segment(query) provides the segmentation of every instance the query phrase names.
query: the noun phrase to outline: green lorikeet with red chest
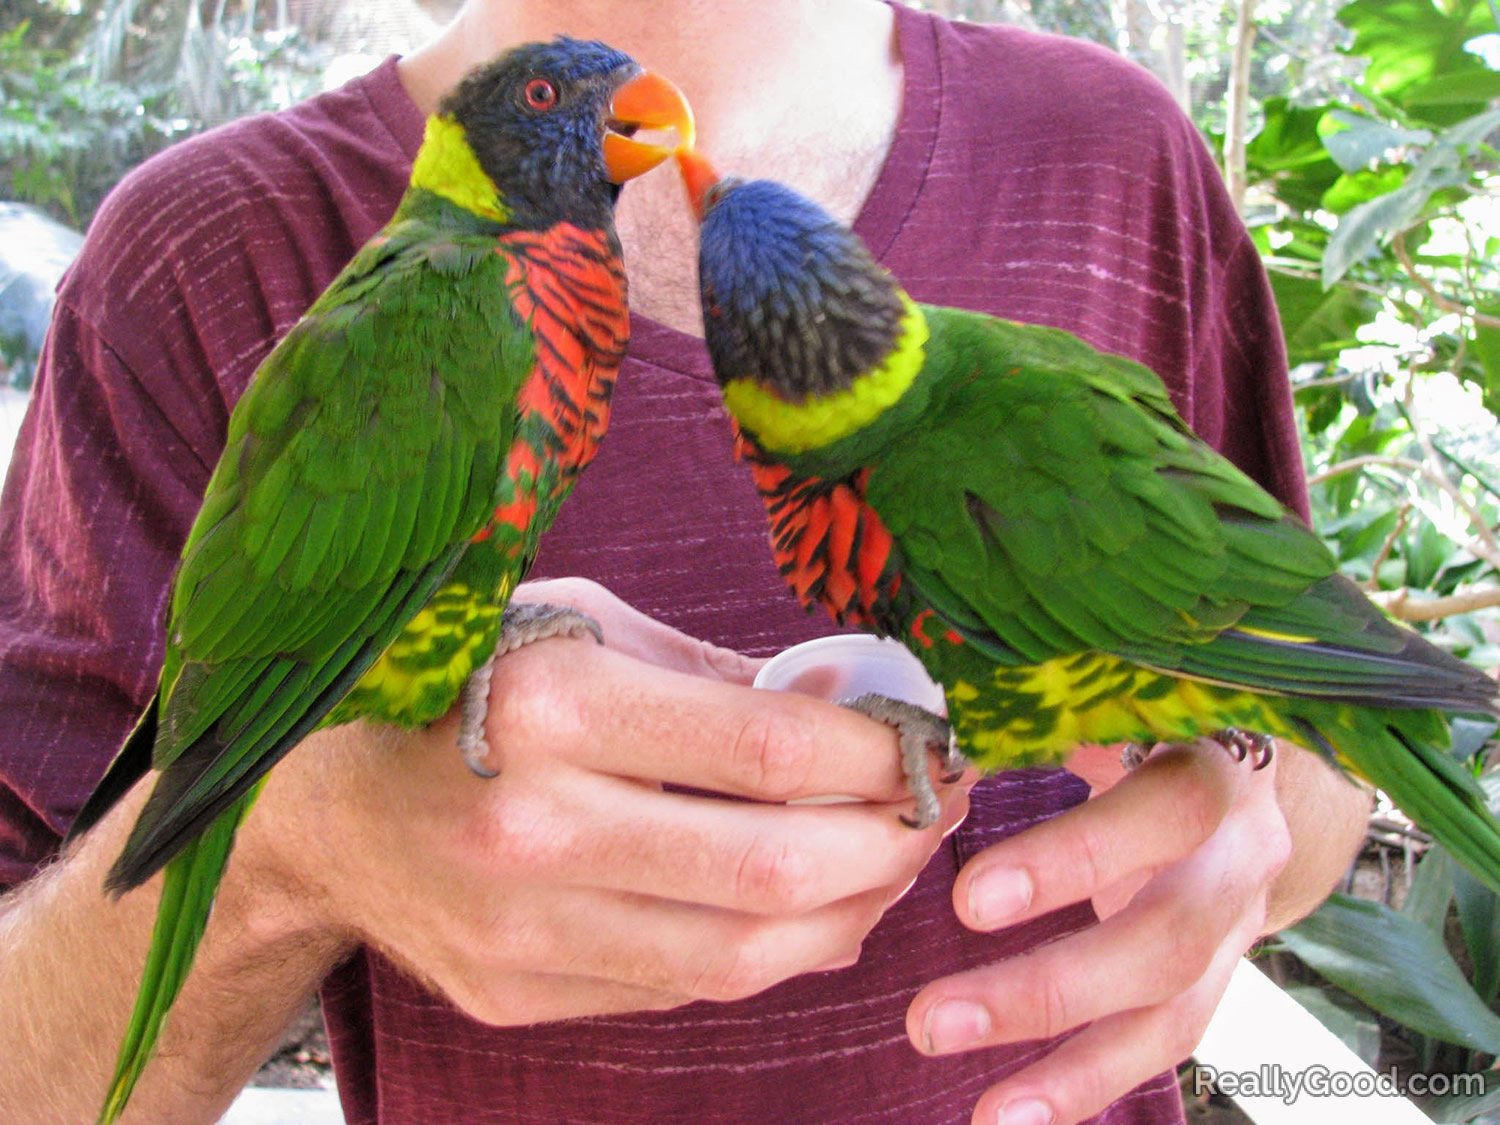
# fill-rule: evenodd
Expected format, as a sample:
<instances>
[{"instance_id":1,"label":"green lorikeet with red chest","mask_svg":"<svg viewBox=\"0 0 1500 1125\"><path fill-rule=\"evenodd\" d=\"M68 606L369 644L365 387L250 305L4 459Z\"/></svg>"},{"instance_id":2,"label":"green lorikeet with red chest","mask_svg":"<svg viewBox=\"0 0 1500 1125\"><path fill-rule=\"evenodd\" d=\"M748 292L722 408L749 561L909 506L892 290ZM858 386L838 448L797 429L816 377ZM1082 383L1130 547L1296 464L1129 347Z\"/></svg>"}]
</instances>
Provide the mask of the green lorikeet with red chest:
<instances>
[{"instance_id":1,"label":"green lorikeet with red chest","mask_svg":"<svg viewBox=\"0 0 1500 1125\"><path fill-rule=\"evenodd\" d=\"M166 651L158 693L77 820L72 835L85 831L151 767L160 775L106 884L116 894L137 886L165 865L165 882L144 976L100 1120L116 1119L147 1062L196 951L235 836L268 770L311 730L360 718L414 728L438 719L467 691L460 744L475 771L488 774L483 728L488 662L496 648L590 625L562 610L510 615L501 615L556 513L606 432L612 386L628 340L626 285L612 216L620 184L666 158L669 148L629 138L637 127L692 133L690 111L675 88L604 44L562 39L519 47L467 76L428 121L407 189L389 223L365 245L264 361L230 417L226 446L186 542L170 605Z\"/></svg>"},{"instance_id":2,"label":"green lorikeet with red chest","mask_svg":"<svg viewBox=\"0 0 1500 1125\"><path fill-rule=\"evenodd\" d=\"M1344 576L1321 540L1283 506L1189 431L1154 372L1056 330L913 302L852 234L815 204L775 182L722 179L701 156L677 154L701 226L700 273L706 344L769 519L774 556L797 597L844 622L902 640L944 688L954 740L961 753L985 770L1058 761L1079 744L1149 743L1215 735L1239 753L1269 754L1271 736L1316 749L1380 788L1494 890L1500 891L1500 829L1471 773L1449 753L1449 715L1496 712L1496 682L1388 619ZM906 763L923 823L937 816L924 750L947 733L877 699L862 708L903 728Z\"/></svg>"}]
</instances>

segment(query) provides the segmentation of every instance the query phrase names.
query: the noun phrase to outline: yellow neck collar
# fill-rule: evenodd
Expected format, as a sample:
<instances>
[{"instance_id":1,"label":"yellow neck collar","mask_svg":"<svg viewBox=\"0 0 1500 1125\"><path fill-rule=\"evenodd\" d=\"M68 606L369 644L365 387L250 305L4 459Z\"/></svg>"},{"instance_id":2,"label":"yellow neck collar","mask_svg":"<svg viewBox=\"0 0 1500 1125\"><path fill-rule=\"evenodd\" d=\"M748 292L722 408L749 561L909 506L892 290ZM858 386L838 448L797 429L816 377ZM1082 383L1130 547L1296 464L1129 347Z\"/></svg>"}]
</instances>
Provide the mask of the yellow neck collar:
<instances>
[{"instance_id":1,"label":"yellow neck collar","mask_svg":"<svg viewBox=\"0 0 1500 1125\"><path fill-rule=\"evenodd\" d=\"M497 186L484 171L467 140L462 126L453 118L433 115L427 119L423 142L414 161L411 176L411 186L432 192L477 215L500 222L508 221L510 213Z\"/></svg>"},{"instance_id":2,"label":"yellow neck collar","mask_svg":"<svg viewBox=\"0 0 1500 1125\"><path fill-rule=\"evenodd\" d=\"M878 368L856 377L847 389L796 403L789 402L747 377L724 384L723 393L728 410L766 452L796 454L824 447L863 428L903 396L924 364L928 330L924 315L904 292L899 295L905 309L897 345Z\"/></svg>"}]
</instances>

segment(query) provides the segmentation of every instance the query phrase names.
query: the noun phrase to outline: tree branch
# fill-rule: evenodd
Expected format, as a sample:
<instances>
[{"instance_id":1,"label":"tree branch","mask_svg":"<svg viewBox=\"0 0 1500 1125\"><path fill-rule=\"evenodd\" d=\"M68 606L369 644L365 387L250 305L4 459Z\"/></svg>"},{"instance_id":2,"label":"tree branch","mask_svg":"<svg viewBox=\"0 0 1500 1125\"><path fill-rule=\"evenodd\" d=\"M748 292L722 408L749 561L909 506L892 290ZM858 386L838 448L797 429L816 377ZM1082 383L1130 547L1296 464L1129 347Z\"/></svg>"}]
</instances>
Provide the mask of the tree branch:
<instances>
[{"instance_id":1,"label":"tree branch","mask_svg":"<svg viewBox=\"0 0 1500 1125\"><path fill-rule=\"evenodd\" d=\"M1434 597L1415 597L1409 588L1369 593L1370 599L1392 616L1407 622L1427 622L1493 607L1500 606L1500 586L1488 585L1476 585L1457 589L1450 595Z\"/></svg>"},{"instance_id":2,"label":"tree branch","mask_svg":"<svg viewBox=\"0 0 1500 1125\"><path fill-rule=\"evenodd\" d=\"M1427 279L1418 272L1406 246L1406 231L1400 231L1392 239L1392 247L1401 266L1412 282L1436 305L1443 310L1469 317L1475 324L1491 328L1500 328L1500 317L1482 313L1465 303L1441 292Z\"/></svg>"},{"instance_id":3,"label":"tree branch","mask_svg":"<svg viewBox=\"0 0 1500 1125\"><path fill-rule=\"evenodd\" d=\"M1245 150L1248 125L1250 76L1252 47L1256 32L1254 18L1255 0L1240 0L1236 23L1236 39L1231 60L1229 83L1226 99L1226 120L1223 157L1226 183L1230 197L1237 211L1243 213L1247 184L1246 154Z\"/></svg>"},{"instance_id":4,"label":"tree branch","mask_svg":"<svg viewBox=\"0 0 1500 1125\"><path fill-rule=\"evenodd\" d=\"M1500 570L1500 544L1482 516L1468 501L1446 475L1421 462L1407 458L1373 454L1350 458L1309 477L1308 482L1309 487L1322 483L1341 474L1374 466L1388 467L1419 475L1446 494L1468 518L1474 531L1474 538L1466 547L1476 556L1496 570Z\"/></svg>"}]
</instances>

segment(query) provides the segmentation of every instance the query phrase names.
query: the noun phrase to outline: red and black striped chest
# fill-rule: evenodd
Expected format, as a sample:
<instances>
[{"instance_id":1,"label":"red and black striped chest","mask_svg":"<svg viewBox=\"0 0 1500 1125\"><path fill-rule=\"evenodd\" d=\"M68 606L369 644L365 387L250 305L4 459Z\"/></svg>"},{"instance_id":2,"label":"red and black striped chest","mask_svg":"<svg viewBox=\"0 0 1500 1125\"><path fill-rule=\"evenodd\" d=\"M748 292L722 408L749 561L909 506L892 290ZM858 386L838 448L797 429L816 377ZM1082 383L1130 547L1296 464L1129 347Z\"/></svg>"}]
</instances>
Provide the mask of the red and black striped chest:
<instances>
[{"instance_id":1,"label":"red and black striped chest","mask_svg":"<svg viewBox=\"0 0 1500 1125\"><path fill-rule=\"evenodd\" d=\"M868 472L864 470L838 481L800 475L765 455L750 439L737 432L736 453L747 463L766 509L772 551L783 578L805 605L821 604L839 624L878 628L899 588L899 574L888 573L893 539L877 513L865 502L864 489Z\"/></svg>"},{"instance_id":2,"label":"red and black striped chest","mask_svg":"<svg viewBox=\"0 0 1500 1125\"><path fill-rule=\"evenodd\" d=\"M563 478L570 482L592 459L608 426L610 397L629 338L627 284L614 233L559 224L543 231L516 231L500 239L500 251L509 257L506 281L517 315L533 336L536 362L519 390L518 409L521 416L543 422L552 439L544 455L556 459Z\"/></svg>"}]
</instances>

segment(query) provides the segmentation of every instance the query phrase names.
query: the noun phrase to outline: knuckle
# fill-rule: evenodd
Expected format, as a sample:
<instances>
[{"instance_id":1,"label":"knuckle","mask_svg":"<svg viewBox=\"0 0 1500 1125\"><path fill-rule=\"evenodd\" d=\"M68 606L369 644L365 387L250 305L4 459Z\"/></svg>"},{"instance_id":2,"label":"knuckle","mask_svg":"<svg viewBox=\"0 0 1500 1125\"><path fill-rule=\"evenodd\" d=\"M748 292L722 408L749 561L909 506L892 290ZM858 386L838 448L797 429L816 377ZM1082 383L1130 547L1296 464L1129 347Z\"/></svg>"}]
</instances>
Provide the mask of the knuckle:
<instances>
[{"instance_id":1,"label":"knuckle","mask_svg":"<svg viewBox=\"0 0 1500 1125\"><path fill-rule=\"evenodd\" d=\"M1223 814L1222 809L1207 786L1199 784L1182 784L1178 789L1177 799L1172 802L1171 814L1175 821L1175 829L1181 839L1199 842L1208 838L1218 826Z\"/></svg>"},{"instance_id":2,"label":"knuckle","mask_svg":"<svg viewBox=\"0 0 1500 1125\"><path fill-rule=\"evenodd\" d=\"M500 807L486 806L478 828L462 846L470 847L482 860L493 875L524 873L534 874L555 869L571 851L572 841L568 819L557 815L550 802L518 793L511 793Z\"/></svg>"},{"instance_id":3,"label":"knuckle","mask_svg":"<svg viewBox=\"0 0 1500 1125\"><path fill-rule=\"evenodd\" d=\"M1174 911L1166 916L1160 930L1160 948L1163 955L1157 961L1159 994L1164 998L1182 992L1200 979L1210 966L1218 943L1196 911Z\"/></svg>"},{"instance_id":4,"label":"knuckle","mask_svg":"<svg viewBox=\"0 0 1500 1125\"><path fill-rule=\"evenodd\" d=\"M801 913L815 905L813 892L816 886L817 865L807 853L786 840L757 837L744 849L736 868L733 884L738 900L747 907L792 914Z\"/></svg>"},{"instance_id":5,"label":"knuckle","mask_svg":"<svg viewBox=\"0 0 1500 1125\"><path fill-rule=\"evenodd\" d=\"M723 1002L741 1000L752 996L776 983L765 948L752 932L741 936L739 940L724 943L710 952L706 961L694 976L688 991L694 998Z\"/></svg>"},{"instance_id":6,"label":"knuckle","mask_svg":"<svg viewBox=\"0 0 1500 1125\"><path fill-rule=\"evenodd\" d=\"M1042 1037L1050 1038L1071 1029L1075 1022L1072 1017L1072 1006L1064 980L1064 975L1054 972L1033 973L1036 1011L1040 1013Z\"/></svg>"},{"instance_id":7,"label":"knuckle","mask_svg":"<svg viewBox=\"0 0 1500 1125\"><path fill-rule=\"evenodd\" d=\"M730 756L730 762L737 778L747 784L755 794L770 800L784 800L801 792L811 773L815 750L808 732L802 725L760 708L745 719L735 737Z\"/></svg>"},{"instance_id":8,"label":"knuckle","mask_svg":"<svg viewBox=\"0 0 1500 1125\"><path fill-rule=\"evenodd\" d=\"M1071 838L1068 861L1081 886L1098 889L1114 882L1115 876L1110 872L1109 845L1100 835L1091 831L1084 831Z\"/></svg>"},{"instance_id":9,"label":"knuckle","mask_svg":"<svg viewBox=\"0 0 1500 1125\"><path fill-rule=\"evenodd\" d=\"M1284 817L1278 815L1273 817L1260 839L1257 849L1261 857L1268 875L1279 874L1286 866L1292 857L1293 843L1289 827Z\"/></svg>"},{"instance_id":10,"label":"knuckle","mask_svg":"<svg viewBox=\"0 0 1500 1125\"><path fill-rule=\"evenodd\" d=\"M497 660L491 687L488 726L503 748L520 747L578 732L583 726L578 697L558 661L555 646L538 645L525 648ZM571 660L590 655L586 652L567 654Z\"/></svg>"}]
</instances>

